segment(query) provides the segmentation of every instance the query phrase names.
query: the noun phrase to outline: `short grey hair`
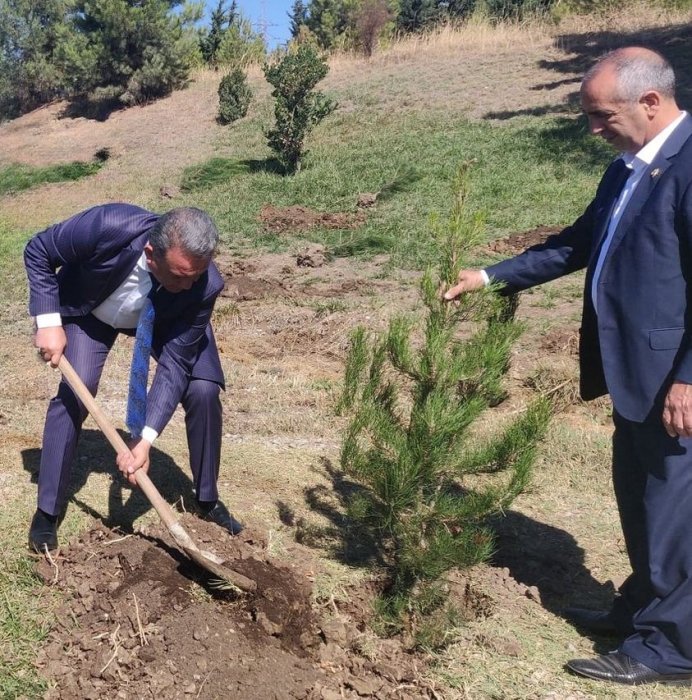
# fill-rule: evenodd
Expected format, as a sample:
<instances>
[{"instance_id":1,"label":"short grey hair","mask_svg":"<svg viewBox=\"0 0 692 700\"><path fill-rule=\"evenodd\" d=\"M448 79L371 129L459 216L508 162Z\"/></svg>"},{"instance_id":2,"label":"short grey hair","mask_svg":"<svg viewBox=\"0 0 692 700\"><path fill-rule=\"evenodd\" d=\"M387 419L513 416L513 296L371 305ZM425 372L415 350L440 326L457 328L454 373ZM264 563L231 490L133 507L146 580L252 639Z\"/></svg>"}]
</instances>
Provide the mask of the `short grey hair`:
<instances>
[{"instance_id":1,"label":"short grey hair","mask_svg":"<svg viewBox=\"0 0 692 700\"><path fill-rule=\"evenodd\" d=\"M624 49L617 49L606 54L584 75L583 84L588 83L592 79L605 67L612 67L617 78L618 94L614 96L618 100L626 102L636 102L645 92L653 90L660 93L665 98L674 99L676 87L675 75L672 67L665 57L653 50L636 47L631 47Z\"/></svg>"},{"instance_id":2,"label":"short grey hair","mask_svg":"<svg viewBox=\"0 0 692 700\"><path fill-rule=\"evenodd\" d=\"M162 214L151 230L149 237L149 242L153 249L154 256L158 258L164 257L167 251L177 247L181 249L187 254L196 258L211 259L216 251L219 243L219 236L218 231L212 219L207 213L200 209L192 207L179 207Z\"/></svg>"}]
</instances>

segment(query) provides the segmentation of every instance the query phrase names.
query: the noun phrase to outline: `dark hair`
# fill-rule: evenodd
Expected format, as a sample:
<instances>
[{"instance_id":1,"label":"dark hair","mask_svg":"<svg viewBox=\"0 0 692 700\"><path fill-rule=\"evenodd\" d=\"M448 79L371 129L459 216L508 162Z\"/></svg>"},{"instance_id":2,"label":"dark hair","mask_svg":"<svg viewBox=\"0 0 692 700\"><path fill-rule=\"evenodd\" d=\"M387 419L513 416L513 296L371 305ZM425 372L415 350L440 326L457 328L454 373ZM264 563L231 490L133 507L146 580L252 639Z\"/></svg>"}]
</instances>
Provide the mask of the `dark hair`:
<instances>
[{"instance_id":1,"label":"dark hair","mask_svg":"<svg viewBox=\"0 0 692 700\"><path fill-rule=\"evenodd\" d=\"M153 249L154 256L158 258L165 256L166 252L172 248L178 247L191 256L199 258L211 258L217 249L219 241L218 231L211 217L205 211L192 207L179 207L165 213L157 220L150 233L149 242Z\"/></svg>"}]
</instances>

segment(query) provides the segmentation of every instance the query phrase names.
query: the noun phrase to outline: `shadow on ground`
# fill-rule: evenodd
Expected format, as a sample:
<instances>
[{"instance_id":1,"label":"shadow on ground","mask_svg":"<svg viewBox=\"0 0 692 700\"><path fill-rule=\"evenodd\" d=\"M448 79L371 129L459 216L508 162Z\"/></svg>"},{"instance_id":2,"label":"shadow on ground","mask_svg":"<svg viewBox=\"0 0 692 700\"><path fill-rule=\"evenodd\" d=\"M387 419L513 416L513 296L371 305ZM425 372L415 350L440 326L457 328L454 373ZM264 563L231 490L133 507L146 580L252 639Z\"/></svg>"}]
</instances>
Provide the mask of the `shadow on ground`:
<instances>
[{"instance_id":1,"label":"shadow on ground","mask_svg":"<svg viewBox=\"0 0 692 700\"><path fill-rule=\"evenodd\" d=\"M599 582L585 565L584 551L569 532L538 521L517 512L509 511L503 516L492 519L490 524L496 535L496 550L489 564L494 567L508 569L513 579L519 583L538 589L543 607L559 617L566 606L609 609L616 589L611 581ZM321 475L327 477L332 484L307 488L305 492L306 503L312 511L326 518L328 524L320 526L310 525L296 521L293 513L282 503L276 503L283 523L297 526L297 539L305 545L329 549L335 559L343 563L359 566L383 565L385 560L382 542L376 540L371 533L355 526L345 513L347 503L362 487L346 478L342 472L327 459L322 462ZM594 634L597 651L603 638Z\"/></svg>"},{"instance_id":2,"label":"shadow on ground","mask_svg":"<svg viewBox=\"0 0 692 700\"><path fill-rule=\"evenodd\" d=\"M584 551L569 532L540 522L514 511L510 511L505 516L494 520L493 528L496 533L496 550L490 563L499 568L507 568L516 582L538 589L543 608L562 618L564 608L572 606L600 610L610 609L615 593L615 587L612 581L601 582L594 578L591 572L585 565ZM605 639L602 635L586 634L596 642L595 651L609 651L612 645L604 644Z\"/></svg>"},{"instance_id":3,"label":"shadow on ground","mask_svg":"<svg viewBox=\"0 0 692 700\"><path fill-rule=\"evenodd\" d=\"M328 550L337 561L354 566L381 566L383 562L382 543L372 533L361 527L346 515L349 500L364 488L350 479L328 459L323 458L318 473L329 480L330 485L321 485L306 487L304 491L306 503L312 512L322 516L329 522L323 526L309 523L302 519L295 520L294 515L282 501L276 503L280 519L285 523L294 523L296 527L296 541L309 547Z\"/></svg>"},{"instance_id":4,"label":"shadow on ground","mask_svg":"<svg viewBox=\"0 0 692 700\"><path fill-rule=\"evenodd\" d=\"M567 84L575 84L575 90L569 94L565 100L531 109L486 113L485 119L504 120L520 116L541 116L549 114L573 114L578 110L580 77L606 52L625 46L634 45L644 46L659 51L668 58L676 72L678 102L681 108L689 111L692 106L692 24L682 23L673 26L645 28L630 32L600 31L556 35L554 44L566 57L555 60L542 60L537 64L545 70L552 71L561 76L554 81L535 85L532 89L550 92Z\"/></svg>"},{"instance_id":5,"label":"shadow on ground","mask_svg":"<svg viewBox=\"0 0 692 700\"><path fill-rule=\"evenodd\" d=\"M135 521L151 509L151 505L141 490L131 487L119 473L115 464L115 454L101 432L96 430L83 430L80 439L76 461L72 469L67 499L91 516L103 522L106 527L131 532ZM165 500L170 503L182 500L186 508L192 509L194 501L191 480L171 457L154 446L151 451L151 464L149 475ZM78 497L90 474L109 474L112 478L109 487L107 513L99 513ZM30 474L32 483L37 483L41 450L35 448L22 451L23 467Z\"/></svg>"}]
</instances>

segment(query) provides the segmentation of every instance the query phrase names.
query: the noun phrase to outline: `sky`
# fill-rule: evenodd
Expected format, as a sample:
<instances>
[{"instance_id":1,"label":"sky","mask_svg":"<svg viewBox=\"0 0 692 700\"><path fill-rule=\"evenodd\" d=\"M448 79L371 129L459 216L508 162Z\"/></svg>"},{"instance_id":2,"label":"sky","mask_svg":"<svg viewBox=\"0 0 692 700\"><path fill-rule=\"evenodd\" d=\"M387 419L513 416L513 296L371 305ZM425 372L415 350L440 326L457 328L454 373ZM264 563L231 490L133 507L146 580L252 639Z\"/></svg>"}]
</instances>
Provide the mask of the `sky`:
<instances>
[{"instance_id":1,"label":"sky","mask_svg":"<svg viewBox=\"0 0 692 700\"><path fill-rule=\"evenodd\" d=\"M239 8L245 17L251 21L254 30L266 36L266 40L270 50L287 42L290 36L288 13L293 5L293 0L237 0ZM206 0L207 13L217 6L219 0Z\"/></svg>"}]
</instances>

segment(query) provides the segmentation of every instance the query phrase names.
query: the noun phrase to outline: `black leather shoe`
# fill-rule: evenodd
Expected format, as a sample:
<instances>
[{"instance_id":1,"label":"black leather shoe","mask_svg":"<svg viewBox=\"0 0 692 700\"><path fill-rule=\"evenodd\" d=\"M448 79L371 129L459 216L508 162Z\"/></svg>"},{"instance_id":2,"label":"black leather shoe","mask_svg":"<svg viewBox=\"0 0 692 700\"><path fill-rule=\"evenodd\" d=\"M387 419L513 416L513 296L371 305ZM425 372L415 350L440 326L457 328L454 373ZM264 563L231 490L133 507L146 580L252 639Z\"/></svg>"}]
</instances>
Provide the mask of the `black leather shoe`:
<instances>
[{"instance_id":1,"label":"black leather shoe","mask_svg":"<svg viewBox=\"0 0 692 700\"><path fill-rule=\"evenodd\" d=\"M242 524L234 518L222 501L206 502L198 501L198 504L204 518L209 521L213 522L227 530L232 535L237 535L241 533L244 528Z\"/></svg>"},{"instance_id":2,"label":"black leather shoe","mask_svg":"<svg viewBox=\"0 0 692 700\"><path fill-rule=\"evenodd\" d=\"M578 627L594 632L608 634L615 634L619 632L618 628L610 612L606 611L591 610L586 608L573 607L569 608L565 608L562 612L563 617Z\"/></svg>"},{"instance_id":3,"label":"black leather shoe","mask_svg":"<svg viewBox=\"0 0 692 700\"><path fill-rule=\"evenodd\" d=\"M591 679L607 681L630 685L638 685L652 683L658 683L671 685L692 686L692 673L674 674L662 674L648 667L629 656L617 651L604 655L591 659L569 660L566 665L569 670L577 674Z\"/></svg>"},{"instance_id":4,"label":"black leather shoe","mask_svg":"<svg viewBox=\"0 0 692 700\"><path fill-rule=\"evenodd\" d=\"M57 532L58 520L58 516L50 515L39 509L37 509L32 519L29 532L29 548L38 553L44 553L46 548L50 551L57 549L58 545Z\"/></svg>"}]
</instances>

